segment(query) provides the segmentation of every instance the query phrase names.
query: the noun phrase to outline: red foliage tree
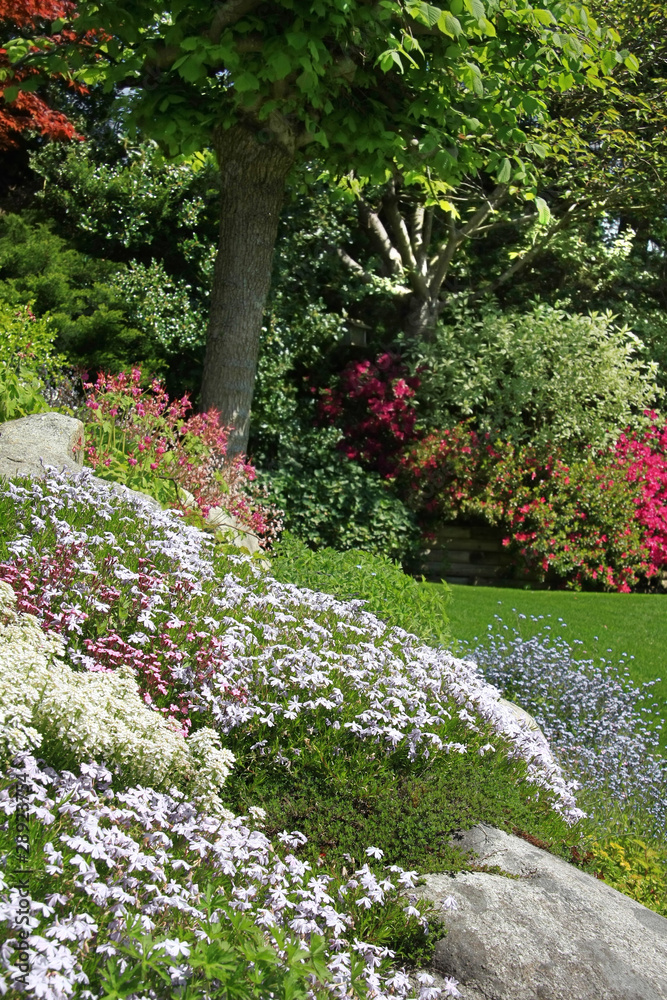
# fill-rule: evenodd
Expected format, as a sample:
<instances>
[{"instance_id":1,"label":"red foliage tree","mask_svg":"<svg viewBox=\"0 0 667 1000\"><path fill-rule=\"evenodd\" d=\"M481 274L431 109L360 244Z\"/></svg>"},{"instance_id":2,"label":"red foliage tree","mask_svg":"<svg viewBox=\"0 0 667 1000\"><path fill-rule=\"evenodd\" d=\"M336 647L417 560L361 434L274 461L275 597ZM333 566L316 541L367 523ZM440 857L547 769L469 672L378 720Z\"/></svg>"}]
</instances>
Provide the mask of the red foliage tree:
<instances>
[{"instance_id":1,"label":"red foliage tree","mask_svg":"<svg viewBox=\"0 0 667 1000\"><path fill-rule=\"evenodd\" d=\"M50 107L35 89L42 79L28 63L11 66L7 57L7 49L0 47L0 150L15 148L18 144L18 136L25 132L37 132L50 139L61 140L79 138L74 126L64 114ZM70 0L0 0L0 30L2 39L20 35L29 38L47 37L51 45L73 41L75 36L71 29L62 26L58 32L51 32L52 23L59 20L72 20L76 5ZM68 84L82 93L84 88L68 80ZM52 79L67 79L63 74L54 73ZM36 45L31 51L37 51Z\"/></svg>"}]
</instances>

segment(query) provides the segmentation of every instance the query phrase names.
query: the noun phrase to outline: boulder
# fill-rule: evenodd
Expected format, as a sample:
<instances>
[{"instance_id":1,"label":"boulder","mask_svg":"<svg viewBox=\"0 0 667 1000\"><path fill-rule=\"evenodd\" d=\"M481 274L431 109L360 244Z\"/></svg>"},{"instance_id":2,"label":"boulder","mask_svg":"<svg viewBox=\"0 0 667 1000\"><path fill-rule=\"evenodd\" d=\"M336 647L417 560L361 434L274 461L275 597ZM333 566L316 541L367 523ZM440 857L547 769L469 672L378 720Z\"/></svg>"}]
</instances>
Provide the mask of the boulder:
<instances>
[{"instance_id":1,"label":"boulder","mask_svg":"<svg viewBox=\"0 0 667 1000\"><path fill-rule=\"evenodd\" d=\"M458 910L444 912L448 933L435 948L434 973L457 979L464 1000L667 1000L667 919L637 903L596 878L520 838L480 824L469 831L454 835L453 842L476 857L476 864L500 868L511 877L482 871L429 875L417 893L439 905L449 896L457 902Z\"/></svg>"},{"instance_id":2,"label":"boulder","mask_svg":"<svg viewBox=\"0 0 667 1000\"><path fill-rule=\"evenodd\" d=\"M26 476L44 478L46 466L53 466L60 471L65 470L80 472L83 462L84 425L80 420L55 412L47 412L0 423L0 477L7 478Z\"/></svg>"},{"instance_id":3,"label":"boulder","mask_svg":"<svg viewBox=\"0 0 667 1000\"><path fill-rule=\"evenodd\" d=\"M213 528L225 530L231 533L233 543L239 547L245 548L251 554L261 551L258 537L252 532L246 528L232 515L222 508L218 507L212 507L205 521Z\"/></svg>"}]
</instances>

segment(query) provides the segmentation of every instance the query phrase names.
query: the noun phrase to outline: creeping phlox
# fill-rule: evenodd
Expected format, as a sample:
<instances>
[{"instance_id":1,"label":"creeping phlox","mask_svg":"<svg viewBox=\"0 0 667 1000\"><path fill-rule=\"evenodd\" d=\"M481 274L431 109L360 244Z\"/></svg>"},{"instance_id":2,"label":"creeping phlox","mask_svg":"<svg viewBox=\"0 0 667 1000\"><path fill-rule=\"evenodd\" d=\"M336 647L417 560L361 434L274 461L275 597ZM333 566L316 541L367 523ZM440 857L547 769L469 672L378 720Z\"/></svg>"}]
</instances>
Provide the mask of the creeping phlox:
<instances>
[{"instance_id":1,"label":"creeping phlox","mask_svg":"<svg viewBox=\"0 0 667 1000\"><path fill-rule=\"evenodd\" d=\"M657 717L662 707L651 698L652 680L638 687L631 683L623 657L617 665L602 656L598 662L578 656L576 647L554 634L555 628L544 620L542 632L526 640L499 619L496 626L472 654L487 678L514 698L534 716L567 773L581 785L583 797L592 817L605 823L607 811L621 805L625 814L642 813L642 827L649 827L662 841L667 827L667 760L661 751L659 733L665 720Z\"/></svg>"},{"instance_id":2,"label":"creeping phlox","mask_svg":"<svg viewBox=\"0 0 667 1000\"><path fill-rule=\"evenodd\" d=\"M44 482L6 486L5 496L12 500L16 533L8 547L12 558L0 566L0 575L17 589L19 607L36 615L46 628L57 628L67 639L69 661L89 670L111 669L132 661L145 702L174 717L207 721L223 734L248 725L279 740L280 720L313 719L319 731L341 731L394 752L401 748L411 757L467 750L465 742L442 740L442 724L457 716L462 731L491 726L510 755L525 761L530 781L551 791L556 807L572 822L582 815L544 739L499 702L499 692L485 681L474 665L420 643L416 637L386 624L364 611L362 602L340 602L333 597L275 582L244 556L228 556L228 571L222 576L210 536L184 523L175 512L156 510L141 498L121 498L85 473L73 478L52 474ZM277 763L286 765L297 747L272 748ZM56 549L63 574L45 568ZM115 535L104 524L114 520Z\"/></svg>"},{"instance_id":3,"label":"creeping phlox","mask_svg":"<svg viewBox=\"0 0 667 1000\"><path fill-rule=\"evenodd\" d=\"M335 998L362 995L433 1000L437 995L460 996L455 980L447 979L442 990L432 987L433 978L421 973L417 987L405 972L390 968L391 951L358 939L354 927L368 910L398 898L423 924L427 918L405 891L415 884L417 873L390 865L379 874L366 863L345 880L315 873L295 855L306 838L284 830L274 846L260 830L261 810L251 810L256 816L224 819L201 812L180 793L165 794L142 786L114 793L110 787L111 774L99 765L83 765L80 776L40 768L32 756L24 754L0 785L0 809L9 823L16 808L11 785L18 781L26 792L34 841L40 838L44 860L41 881L46 888L41 898L24 897L0 876L0 915L3 942L0 948L0 991L18 987L42 1000L95 1000L108 994L111 982L126 1000L164 996L184 986L193 987L188 996L226 997L225 973L238 991L244 981L255 989L233 995L259 995L251 961L246 958L230 968L230 952L216 965L242 914L250 918L240 929L259 928L265 947L273 950L277 964L287 965L294 941L310 950L319 946L323 968L319 980ZM321 995L313 976L309 996ZM370 847L367 854L376 858L383 853Z\"/></svg>"},{"instance_id":4,"label":"creeping phlox","mask_svg":"<svg viewBox=\"0 0 667 1000\"><path fill-rule=\"evenodd\" d=\"M68 762L80 763L103 758L126 783L141 781L160 788L166 782L186 787L212 810L221 810L219 791L235 759L229 751L221 749L219 735L205 727L187 739L167 719L144 705L131 667L124 663L112 672L76 672L62 660L66 650L62 639L55 633L45 634L34 616L15 612L16 598L11 587L0 580L0 760L24 750L36 750L50 744L55 757L66 755Z\"/></svg>"}]
</instances>

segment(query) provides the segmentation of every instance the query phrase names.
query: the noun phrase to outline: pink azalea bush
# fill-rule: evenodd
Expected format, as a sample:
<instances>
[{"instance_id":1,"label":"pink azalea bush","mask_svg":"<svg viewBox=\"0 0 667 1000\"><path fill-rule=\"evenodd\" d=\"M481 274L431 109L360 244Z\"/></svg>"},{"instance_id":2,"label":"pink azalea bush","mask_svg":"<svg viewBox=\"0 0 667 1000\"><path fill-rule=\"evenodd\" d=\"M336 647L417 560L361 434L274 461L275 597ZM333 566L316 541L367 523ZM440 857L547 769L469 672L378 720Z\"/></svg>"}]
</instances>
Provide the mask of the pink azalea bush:
<instances>
[{"instance_id":1,"label":"pink azalea bush","mask_svg":"<svg viewBox=\"0 0 667 1000\"><path fill-rule=\"evenodd\" d=\"M560 453L540 454L536 449L479 436L467 423L428 437L402 453L396 479L408 502L428 517L448 520L480 518L507 531L503 542L523 571L544 580L565 581L574 588L587 585L625 592L655 578L667 561L667 428L652 424L644 430L625 432L614 445L597 455L589 451L577 460L566 461Z\"/></svg>"},{"instance_id":2,"label":"pink azalea bush","mask_svg":"<svg viewBox=\"0 0 667 1000\"><path fill-rule=\"evenodd\" d=\"M661 424L656 413L651 411L646 414L651 423L644 430L623 433L616 443L614 451L615 458L623 470L625 478L633 487L637 521L642 525L651 563L657 568L667 564L667 422Z\"/></svg>"},{"instance_id":3,"label":"pink azalea bush","mask_svg":"<svg viewBox=\"0 0 667 1000\"><path fill-rule=\"evenodd\" d=\"M197 508L205 518L213 506L222 507L258 537L263 548L269 546L281 529L280 512L266 502L263 490L255 484L255 468L241 455L227 459L228 428L220 426L219 413L214 407L203 413L190 413L192 405L187 395L171 401L161 381L155 378L147 388L142 388L142 371L136 367L130 374L108 375L100 372L95 383L86 382L86 407L89 413L85 459L100 477L120 482L133 489L152 494L164 504L184 508L184 490L192 496Z\"/></svg>"},{"instance_id":4,"label":"pink azalea bush","mask_svg":"<svg viewBox=\"0 0 667 1000\"><path fill-rule=\"evenodd\" d=\"M399 355L386 353L375 359L349 363L334 387L319 392L320 418L339 427L342 436L339 447L348 457L392 480L401 499L420 515L426 538L436 521L480 519L505 530L504 544L516 567L527 576L574 587L589 586L625 592L656 580L667 561L667 428L653 411L645 411L644 421L626 431L607 448L594 452L590 447L568 459L560 448L537 447L478 433L471 419L442 430L427 432L419 425L417 403L418 375L411 376Z\"/></svg>"},{"instance_id":5,"label":"pink azalea bush","mask_svg":"<svg viewBox=\"0 0 667 1000\"><path fill-rule=\"evenodd\" d=\"M524 444L476 430L472 418L445 429L428 431L418 422L419 371L413 376L399 354L385 353L374 359L349 363L334 386L320 391L318 402L320 418L338 427L342 435L339 447L346 456L392 480L400 498L419 515L427 539L437 521L481 519L506 531L504 543L518 571L535 578L573 587L589 586L624 592L656 581L667 562L667 427L654 411L645 411L644 418L607 447L594 452L589 446L573 457L554 447Z\"/></svg>"},{"instance_id":6,"label":"pink azalea bush","mask_svg":"<svg viewBox=\"0 0 667 1000\"><path fill-rule=\"evenodd\" d=\"M420 378L408 375L408 370L399 355L386 352L377 357L374 363L368 360L348 364L342 373L336 387L323 389L318 400L320 417L328 423L334 423L341 427L344 436L340 446L348 458L362 461L386 476L394 473L399 452L415 438L417 414L414 401Z\"/></svg>"}]
</instances>

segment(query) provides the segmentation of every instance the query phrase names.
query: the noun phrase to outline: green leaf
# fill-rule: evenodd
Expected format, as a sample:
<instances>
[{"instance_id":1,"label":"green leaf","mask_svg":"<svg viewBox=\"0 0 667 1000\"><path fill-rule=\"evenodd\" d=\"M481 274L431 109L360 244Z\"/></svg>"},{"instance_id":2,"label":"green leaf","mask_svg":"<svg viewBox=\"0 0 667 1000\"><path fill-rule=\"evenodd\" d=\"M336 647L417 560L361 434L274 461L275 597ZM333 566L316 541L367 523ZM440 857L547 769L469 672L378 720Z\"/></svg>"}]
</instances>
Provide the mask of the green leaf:
<instances>
[{"instance_id":1,"label":"green leaf","mask_svg":"<svg viewBox=\"0 0 667 1000\"><path fill-rule=\"evenodd\" d=\"M458 19L448 11L444 11L439 19L437 23L440 30L444 33L453 38L458 38L462 32L462 27Z\"/></svg>"},{"instance_id":2,"label":"green leaf","mask_svg":"<svg viewBox=\"0 0 667 1000\"><path fill-rule=\"evenodd\" d=\"M5 88L3 94L4 101L8 104L16 100L20 92L20 88L16 85L12 85L12 86Z\"/></svg>"},{"instance_id":3,"label":"green leaf","mask_svg":"<svg viewBox=\"0 0 667 1000\"><path fill-rule=\"evenodd\" d=\"M488 19L485 15L479 19L478 23L486 36L491 38L496 37L496 30L493 24Z\"/></svg>"},{"instance_id":4,"label":"green leaf","mask_svg":"<svg viewBox=\"0 0 667 1000\"><path fill-rule=\"evenodd\" d=\"M624 62L627 69L634 73L638 72L639 68L639 61L636 56L631 53L625 57Z\"/></svg>"},{"instance_id":5,"label":"green leaf","mask_svg":"<svg viewBox=\"0 0 667 1000\"><path fill-rule=\"evenodd\" d=\"M404 70L400 54L394 50L388 50L381 54L378 60L381 69L386 72L397 66L402 73Z\"/></svg>"},{"instance_id":6,"label":"green leaf","mask_svg":"<svg viewBox=\"0 0 667 1000\"><path fill-rule=\"evenodd\" d=\"M285 52L275 51L268 60L268 64L272 79L277 80L285 79L293 69L291 61Z\"/></svg>"},{"instance_id":7,"label":"green leaf","mask_svg":"<svg viewBox=\"0 0 667 1000\"><path fill-rule=\"evenodd\" d=\"M234 87L237 92L244 92L259 89L259 79L252 73L247 71L242 73L236 78L234 80Z\"/></svg>"},{"instance_id":8,"label":"green leaf","mask_svg":"<svg viewBox=\"0 0 667 1000\"><path fill-rule=\"evenodd\" d=\"M477 96L481 97L485 94L481 78L479 67L472 63L467 63L461 69L461 80L468 89L473 91Z\"/></svg>"},{"instance_id":9,"label":"green leaf","mask_svg":"<svg viewBox=\"0 0 667 1000\"><path fill-rule=\"evenodd\" d=\"M440 8L431 5L421 0L416 3L408 3L407 8L408 12L411 17L430 28L437 24L443 12Z\"/></svg>"},{"instance_id":10,"label":"green leaf","mask_svg":"<svg viewBox=\"0 0 667 1000\"><path fill-rule=\"evenodd\" d=\"M485 4L480 0L464 0L466 9L478 20L486 16Z\"/></svg>"},{"instance_id":11,"label":"green leaf","mask_svg":"<svg viewBox=\"0 0 667 1000\"><path fill-rule=\"evenodd\" d=\"M535 197L535 203L538 213L538 220L540 224L544 225L548 224L551 219L551 212L545 200L540 197Z\"/></svg>"},{"instance_id":12,"label":"green leaf","mask_svg":"<svg viewBox=\"0 0 667 1000\"><path fill-rule=\"evenodd\" d=\"M511 177L511 164L509 159L506 157L502 160L500 169L497 175L497 183L508 183Z\"/></svg>"},{"instance_id":13,"label":"green leaf","mask_svg":"<svg viewBox=\"0 0 667 1000\"><path fill-rule=\"evenodd\" d=\"M179 60L178 73L183 79L190 83L194 83L206 77L206 71L203 65L203 54L197 54L199 55L186 57L182 60Z\"/></svg>"},{"instance_id":14,"label":"green leaf","mask_svg":"<svg viewBox=\"0 0 667 1000\"><path fill-rule=\"evenodd\" d=\"M538 8L533 10L533 16L538 22L544 25L556 24L556 20L550 11Z\"/></svg>"}]
</instances>

